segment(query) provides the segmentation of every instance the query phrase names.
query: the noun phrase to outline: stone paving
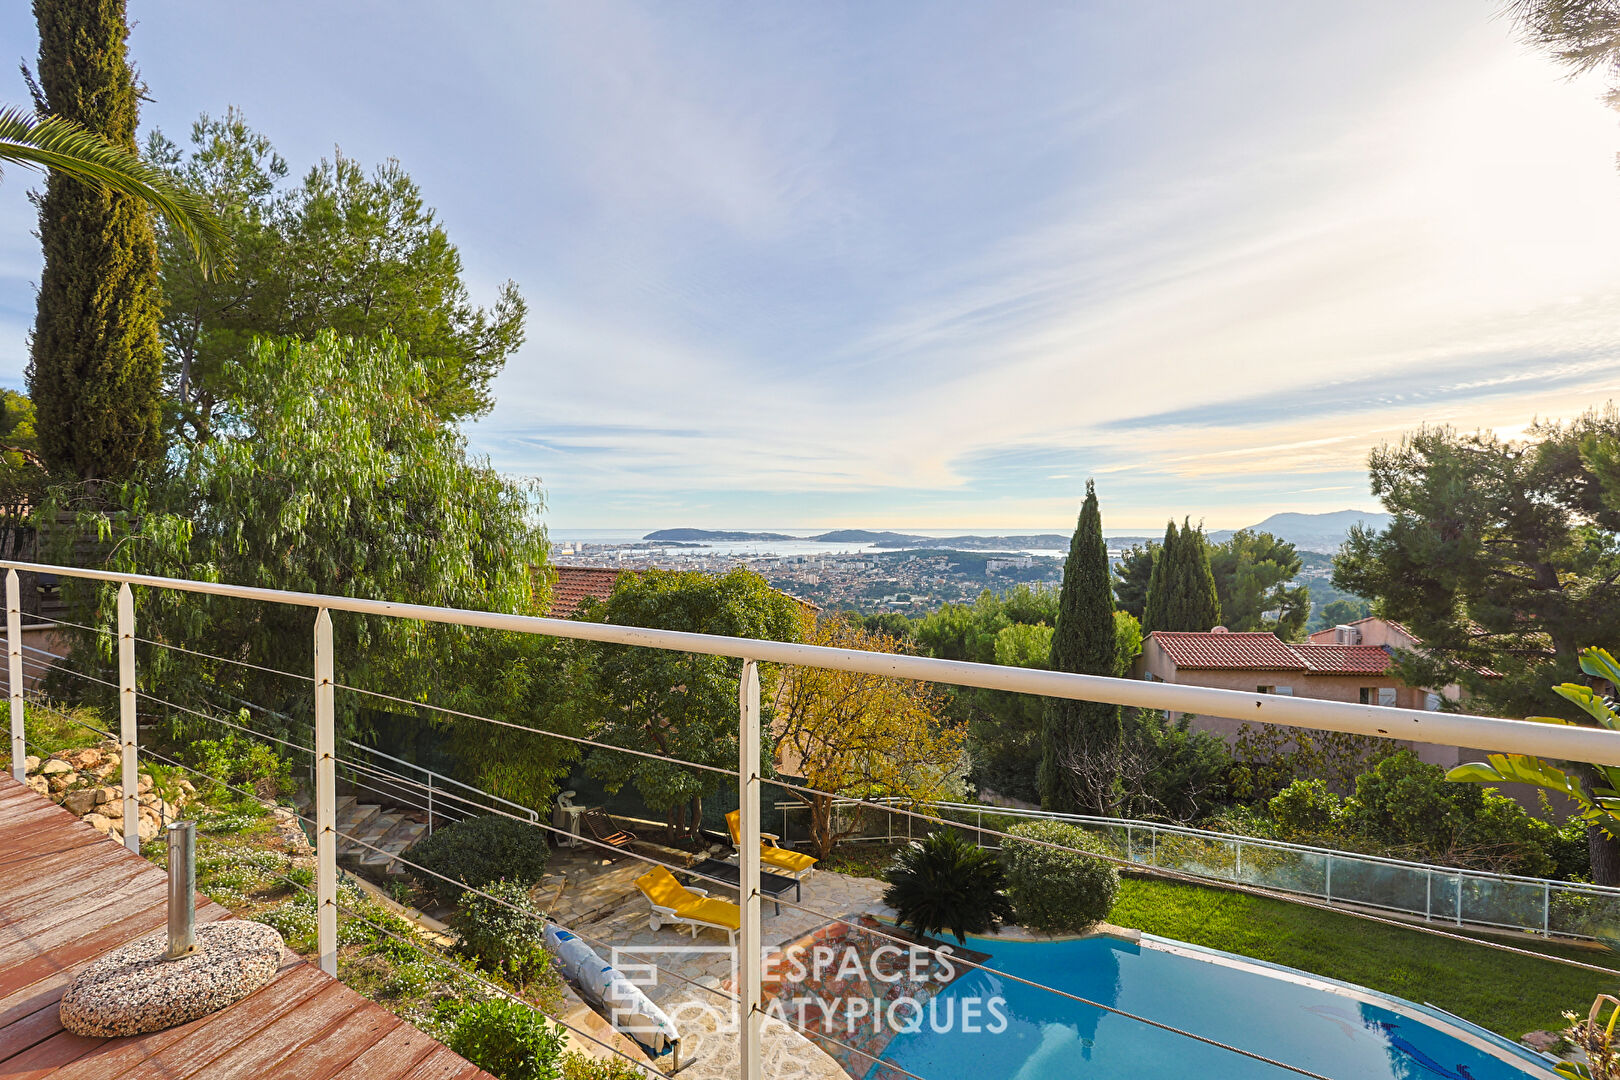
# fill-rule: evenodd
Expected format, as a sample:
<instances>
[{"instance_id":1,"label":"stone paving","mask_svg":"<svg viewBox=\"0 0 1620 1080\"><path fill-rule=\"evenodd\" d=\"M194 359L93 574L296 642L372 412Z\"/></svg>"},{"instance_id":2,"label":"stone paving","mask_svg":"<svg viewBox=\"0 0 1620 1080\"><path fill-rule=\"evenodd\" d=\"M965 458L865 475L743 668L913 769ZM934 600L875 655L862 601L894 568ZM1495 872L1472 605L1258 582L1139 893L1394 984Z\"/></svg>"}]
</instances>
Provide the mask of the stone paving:
<instances>
[{"instance_id":1,"label":"stone paving","mask_svg":"<svg viewBox=\"0 0 1620 1080\"><path fill-rule=\"evenodd\" d=\"M533 893L540 905L638 983L645 981L633 968L641 957L611 953L614 947L642 954L659 968L658 985L643 988L674 1020L683 1035L682 1077L692 1080L732 1080L738 1073L736 1022L731 1003L714 993L734 977L734 960L726 937L717 931L702 931L694 941L689 929L649 929L649 908L633 880L648 869L648 863L624 854L610 861L597 849L564 849L554 852L548 871ZM770 948L799 941L834 918L868 912L888 913L880 898L882 883L818 870L802 884L800 904L816 913L782 905L779 915L770 899L762 903L764 942ZM764 1074L781 1080L847 1080L848 1073L820 1048L779 1020L768 1018L764 1042ZM667 861L695 862L702 857L661 849L646 853ZM715 896L724 896L723 886L699 883ZM708 854L730 854L718 848Z\"/></svg>"}]
</instances>

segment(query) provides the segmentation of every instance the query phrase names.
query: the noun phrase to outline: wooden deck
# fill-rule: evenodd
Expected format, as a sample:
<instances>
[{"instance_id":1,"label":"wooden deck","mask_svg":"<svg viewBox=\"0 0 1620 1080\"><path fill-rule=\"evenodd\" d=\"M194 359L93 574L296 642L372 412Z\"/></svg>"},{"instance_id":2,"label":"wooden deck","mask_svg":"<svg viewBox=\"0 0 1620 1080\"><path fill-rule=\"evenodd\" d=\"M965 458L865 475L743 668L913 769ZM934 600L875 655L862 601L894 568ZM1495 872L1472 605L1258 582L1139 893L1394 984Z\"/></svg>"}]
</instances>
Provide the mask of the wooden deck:
<instances>
[{"instance_id":1,"label":"wooden deck","mask_svg":"<svg viewBox=\"0 0 1620 1080\"><path fill-rule=\"evenodd\" d=\"M6 775L0 777L0 1079L109 1080L113 1077L221 1080L494 1080L448 1049L289 952L271 984L222 1012L165 1031L121 1039L89 1039L63 1031L58 1016L58 1001L79 970L109 950L165 925L166 874ZM199 896L198 922L230 917L225 909Z\"/></svg>"}]
</instances>

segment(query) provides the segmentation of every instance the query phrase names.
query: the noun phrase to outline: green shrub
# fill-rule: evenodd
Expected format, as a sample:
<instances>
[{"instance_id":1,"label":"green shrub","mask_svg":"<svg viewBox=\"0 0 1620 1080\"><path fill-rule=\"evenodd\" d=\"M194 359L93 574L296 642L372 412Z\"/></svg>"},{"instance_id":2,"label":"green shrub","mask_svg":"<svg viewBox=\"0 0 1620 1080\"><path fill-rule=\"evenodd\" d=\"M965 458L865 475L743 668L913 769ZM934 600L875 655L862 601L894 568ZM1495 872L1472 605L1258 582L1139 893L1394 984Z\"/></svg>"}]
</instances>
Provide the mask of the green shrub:
<instances>
[{"instance_id":1,"label":"green shrub","mask_svg":"<svg viewBox=\"0 0 1620 1080\"><path fill-rule=\"evenodd\" d=\"M564 1042L564 1028L547 1021L543 1015L526 1005L505 997L495 997L472 1004L461 1010L446 1042L452 1051L503 1080L561 1080L560 1059Z\"/></svg>"},{"instance_id":2,"label":"green shrub","mask_svg":"<svg viewBox=\"0 0 1620 1080\"><path fill-rule=\"evenodd\" d=\"M1233 761L1220 737L1193 727L1191 715L1184 714L1172 722L1158 709L1123 710L1123 759L1134 764L1131 777L1125 785L1123 806L1119 816L1178 821L1192 820L1224 802L1228 796L1227 777Z\"/></svg>"},{"instance_id":3,"label":"green shrub","mask_svg":"<svg viewBox=\"0 0 1620 1080\"><path fill-rule=\"evenodd\" d=\"M550 961L543 942L545 916L534 903L526 886L513 882L500 881L481 886L490 896L468 891L462 895L452 923L460 938L458 951L488 970L500 973L520 989L535 983L549 971Z\"/></svg>"},{"instance_id":4,"label":"green shrub","mask_svg":"<svg viewBox=\"0 0 1620 1080\"><path fill-rule=\"evenodd\" d=\"M1412 847L1420 857L1441 863L1537 876L1552 872L1557 864L1547 849L1557 843L1556 830L1495 789L1447 781L1442 768L1422 762L1413 752L1404 750L1379 762L1374 769L1356 779L1354 797L1345 804L1345 822L1363 835L1384 844Z\"/></svg>"},{"instance_id":5,"label":"green shrub","mask_svg":"<svg viewBox=\"0 0 1620 1080\"><path fill-rule=\"evenodd\" d=\"M562 1080L647 1080L652 1075L646 1069L639 1067L620 1057L598 1058L576 1051L567 1051L562 1058Z\"/></svg>"},{"instance_id":6,"label":"green shrub","mask_svg":"<svg viewBox=\"0 0 1620 1080\"><path fill-rule=\"evenodd\" d=\"M261 797L271 799L294 790L290 762L282 758L269 745L232 732L218 740L204 739L191 741L177 752L181 762L226 784L251 789ZM237 721L248 727L252 720L243 709Z\"/></svg>"},{"instance_id":7,"label":"green shrub","mask_svg":"<svg viewBox=\"0 0 1620 1080\"><path fill-rule=\"evenodd\" d=\"M1018 920L1022 925L1048 934L1082 933L1110 913L1119 889L1119 874L1116 866L1101 859L1043 846L1047 844L1099 853L1105 851L1100 841L1082 828L1060 822L1038 821L1023 823L1010 830L1012 835L1041 843L1007 842L1001 855L1007 871L1008 890Z\"/></svg>"},{"instance_id":8,"label":"green shrub","mask_svg":"<svg viewBox=\"0 0 1620 1080\"><path fill-rule=\"evenodd\" d=\"M433 874L412 870L412 877L440 904L454 907L466 889L436 875L442 875L467 886L481 887L502 880L530 886L541 878L549 856L542 830L506 817L493 815L462 820L417 840L405 854L405 859L431 870Z\"/></svg>"},{"instance_id":9,"label":"green shrub","mask_svg":"<svg viewBox=\"0 0 1620 1080\"><path fill-rule=\"evenodd\" d=\"M1325 782L1319 779L1296 779L1271 799L1268 804L1274 824L1283 839L1298 840L1323 837L1333 832L1343 813L1342 800L1328 788Z\"/></svg>"},{"instance_id":10,"label":"green shrub","mask_svg":"<svg viewBox=\"0 0 1620 1080\"><path fill-rule=\"evenodd\" d=\"M961 943L968 934L985 933L1012 916L1012 906L1005 893L1006 875L995 853L978 847L953 829L943 829L920 841L911 842L899 850L883 876L888 883L882 900L897 911L897 922L926 935L936 934L949 929Z\"/></svg>"}]
</instances>

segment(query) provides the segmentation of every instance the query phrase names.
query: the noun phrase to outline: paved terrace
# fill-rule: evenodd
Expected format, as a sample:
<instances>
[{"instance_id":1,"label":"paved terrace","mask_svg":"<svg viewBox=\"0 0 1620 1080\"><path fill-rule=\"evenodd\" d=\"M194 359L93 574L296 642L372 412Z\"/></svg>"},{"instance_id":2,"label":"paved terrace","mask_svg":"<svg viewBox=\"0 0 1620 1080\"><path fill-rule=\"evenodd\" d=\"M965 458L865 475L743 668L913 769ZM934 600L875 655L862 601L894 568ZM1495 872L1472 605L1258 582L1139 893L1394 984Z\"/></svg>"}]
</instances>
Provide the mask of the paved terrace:
<instances>
[{"instance_id":1,"label":"paved terrace","mask_svg":"<svg viewBox=\"0 0 1620 1080\"><path fill-rule=\"evenodd\" d=\"M112 1040L85 1038L62 1030L57 1003L79 970L108 951L165 926L167 874L7 776L0 776L0 1075L10 1080L108 1080L115 1077L233 1080L494 1080L448 1049L289 952L271 984L221 1012L162 1032ZM224 908L199 896L196 915L201 923L230 917Z\"/></svg>"},{"instance_id":2,"label":"paved terrace","mask_svg":"<svg viewBox=\"0 0 1620 1080\"><path fill-rule=\"evenodd\" d=\"M612 947L654 951L643 954L662 968L658 986L645 990L671 1017L683 1033L682 1080L732 1080L739 1075L738 1033L725 1001L693 984L735 992L733 964L726 937L715 930L703 930L694 942L689 930L666 925L656 931L649 929L649 906L633 882L650 865L623 852L610 859L603 850L587 846L554 850L546 875L532 893L539 904L563 925L575 930L610 963ZM766 1018L762 1072L773 1080L849 1080L850 1072L803 1035L774 1018ZM839 917L889 911L881 902L882 882L817 870L802 886L802 905ZM791 944L827 927L830 920L783 904L779 912L768 897L762 903L762 941L769 950ZM696 881L714 895L735 898L720 885ZM666 860L684 854L657 848L646 852ZM872 1061L856 1058L855 1075L864 1075ZM711 947L707 953L681 951L692 945ZM717 855L730 853L729 845L710 849ZM636 964L636 957L621 957L623 965Z\"/></svg>"}]
</instances>

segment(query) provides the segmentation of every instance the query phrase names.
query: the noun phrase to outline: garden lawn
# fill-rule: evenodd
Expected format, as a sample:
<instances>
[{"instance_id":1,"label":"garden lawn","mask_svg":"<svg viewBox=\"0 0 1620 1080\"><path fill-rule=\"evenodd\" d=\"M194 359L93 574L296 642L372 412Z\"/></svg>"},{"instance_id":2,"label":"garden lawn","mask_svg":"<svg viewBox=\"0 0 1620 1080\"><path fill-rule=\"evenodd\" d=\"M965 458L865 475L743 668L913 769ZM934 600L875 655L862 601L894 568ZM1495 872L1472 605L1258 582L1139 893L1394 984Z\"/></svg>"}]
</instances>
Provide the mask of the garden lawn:
<instances>
[{"instance_id":1,"label":"garden lawn","mask_svg":"<svg viewBox=\"0 0 1620 1080\"><path fill-rule=\"evenodd\" d=\"M1263 960L1437 1006L1514 1040L1533 1030L1559 1030L1564 1009L1585 1015L1597 993L1620 994L1620 979L1569 966L1279 901L1219 889L1125 876L1109 922L1157 935ZM1512 945L1620 969L1620 958L1612 952L1562 944L1508 942Z\"/></svg>"}]
</instances>

